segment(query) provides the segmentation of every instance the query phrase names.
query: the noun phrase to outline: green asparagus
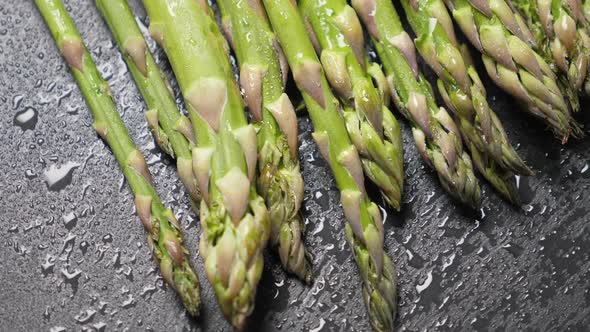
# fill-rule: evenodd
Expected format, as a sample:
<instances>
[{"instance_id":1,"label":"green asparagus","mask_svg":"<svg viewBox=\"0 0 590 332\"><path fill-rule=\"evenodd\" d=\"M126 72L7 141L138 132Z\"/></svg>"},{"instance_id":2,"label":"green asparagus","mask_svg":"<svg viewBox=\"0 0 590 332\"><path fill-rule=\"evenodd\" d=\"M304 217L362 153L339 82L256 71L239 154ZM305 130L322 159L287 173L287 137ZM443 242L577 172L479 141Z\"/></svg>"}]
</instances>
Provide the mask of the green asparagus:
<instances>
[{"instance_id":1,"label":"green asparagus","mask_svg":"<svg viewBox=\"0 0 590 332\"><path fill-rule=\"evenodd\" d=\"M340 113L341 106L338 100L332 93L311 42L307 35L303 21L294 2L290 0L264 0L263 2L273 28L284 51L298 88L301 92L315 129L312 136L325 160L329 163L341 193L341 200L345 215L348 221L346 228L347 237L363 280L364 299L368 308L371 325L378 331L389 331L393 329L396 302L395 273L393 263L383 249L384 233L382 220L378 206L370 201L365 191L362 164L356 148L352 145L347 133L344 120Z\"/></svg>"},{"instance_id":2,"label":"green asparagus","mask_svg":"<svg viewBox=\"0 0 590 332\"><path fill-rule=\"evenodd\" d=\"M581 0L511 0L512 4L526 17L537 43L536 51L545 56L556 65L557 69L566 77L572 90L578 93L584 91L590 94L590 78L588 74L590 58L590 52L588 48L590 41L588 34L588 24L584 16Z\"/></svg>"},{"instance_id":3,"label":"green asparagus","mask_svg":"<svg viewBox=\"0 0 590 332\"><path fill-rule=\"evenodd\" d=\"M227 54L223 47L220 34L207 3L190 0L143 0L150 19L150 32L164 49L169 59L183 94L195 132L197 147L193 149L193 167L203 199L200 206L202 231L200 252L205 261L205 269L222 311L226 318L238 329L242 329L248 316L253 311L257 286L263 269L263 250L266 246L270 232L268 213L263 200L256 192L255 183L257 152L255 128L247 123L240 93L231 71Z\"/></svg>"},{"instance_id":4,"label":"green asparagus","mask_svg":"<svg viewBox=\"0 0 590 332\"><path fill-rule=\"evenodd\" d=\"M459 44L455 36L452 20L442 0L401 0L403 7L410 24L417 35L415 42L416 47L422 56L439 77L438 88L447 106L454 114L460 131L471 154L476 167L504 197L513 202L517 202L517 191L514 182L514 173L527 176L533 174L509 143L500 120L489 106L486 97L486 91L473 64L467 46Z\"/></svg>"},{"instance_id":5,"label":"green asparagus","mask_svg":"<svg viewBox=\"0 0 590 332\"><path fill-rule=\"evenodd\" d=\"M155 258L159 261L160 269L165 281L177 291L189 313L196 316L200 308L200 285L197 276L191 266L187 250L183 244L183 238L180 227L171 210L164 207L155 190L144 158L130 138L113 102L108 84L103 80L62 2L58 0L34 0L45 20L61 53L68 64L89 107L94 119L94 129L111 148L134 194L136 210L143 224L149 233L148 242Z\"/></svg>"},{"instance_id":6,"label":"green asparagus","mask_svg":"<svg viewBox=\"0 0 590 332\"><path fill-rule=\"evenodd\" d=\"M376 82L379 83L379 77L384 77L378 64L370 64L365 53L365 46L363 32L360 22L353 9L343 0L334 0L322 1L305 0L299 2L302 15L308 26L308 33L313 35L320 50L320 60L325 71L328 81L344 105L349 106L344 108L344 117L349 136L360 154L364 172L380 189L385 200L393 207L399 210L403 186L403 156L401 131L397 120L384 104L384 100L388 97L388 89L377 89L369 72L376 73ZM388 85L382 80L383 86Z\"/></svg>"},{"instance_id":7,"label":"green asparagus","mask_svg":"<svg viewBox=\"0 0 590 332\"><path fill-rule=\"evenodd\" d=\"M534 38L520 15L516 15L508 4L503 0L480 0L476 1L462 0L444 0L458 25L473 45L482 53L484 64L489 75L496 84L521 101L529 113L544 121L564 144L570 136L578 137L582 135L581 129L571 115L571 108L575 107L574 99L568 91L567 95L572 107L568 106L556 77L549 64L530 46L535 44Z\"/></svg>"},{"instance_id":8,"label":"green asparagus","mask_svg":"<svg viewBox=\"0 0 590 332\"><path fill-rule=\"evenodd\" d=\"M176 158L178 174L192 200L197 204L200 200L200 194L197 184L196 177L193 171L191 150L195 143L194 135L189 119L181 114L178 110L168 83L155 62L149 49L129 7L126 0L96 0L97 6L109 27L133 77L149 109L145 115L150 129L156 141L162 150L169 155Z\"/></svg>"},{"instance_id":9,"label":"green asparagus","mask_svg":"<svg viewBox=\"0 0 590 332\"><path fill-rule=\"evenodd\" d=\"M413 135L418 151L425 160L435 169L444 188L454 197L465 204L475 207L479 206L481 198L481 193L479 185L474 173L471 159L462 146L461 135L457 126L445 109L437 106L429 83L419 71L414 46L410 37L404 30L393 4L388 0L353 0L352 4L369 32L378 55L382 61L390 88L393 101L402 114L411 122Z\"/></svg>"},{"instance_id":10,"label":"green asparagus","mask_svg":"<svg viewBox=\"0 0 590 332\"><path fill-rule=\"evenodd\" d=\"M271 224L270 240L272 245L277 247L281 261L287 271L295 274L307 283L311 281L311 264L303 240L303 222L299 214L303 196L303 181L300 171L298 156L297 120L293 106L284 89L285 80L288 70L283 53L271 29L261 4L259 0L252 0L244 3L239 0L221 0L217 2L220 8L224 30L236 53L240 71L240 85L253 120L257 123L258 157L258 189L264 198L269 209Z\"/></svg>"}]
</instances>

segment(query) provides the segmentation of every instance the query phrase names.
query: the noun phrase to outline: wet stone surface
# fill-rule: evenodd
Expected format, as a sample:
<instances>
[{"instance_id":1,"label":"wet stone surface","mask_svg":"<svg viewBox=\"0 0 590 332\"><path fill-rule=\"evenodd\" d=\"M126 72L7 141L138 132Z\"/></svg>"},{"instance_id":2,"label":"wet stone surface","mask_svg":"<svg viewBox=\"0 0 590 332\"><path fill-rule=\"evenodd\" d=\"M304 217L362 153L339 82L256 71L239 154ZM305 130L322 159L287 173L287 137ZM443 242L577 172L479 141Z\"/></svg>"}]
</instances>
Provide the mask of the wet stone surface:
<instances>
[{"instance_id":1,"label":"wet stone surface","mask_svg":"<svg viewBox=\"0 0 590 332\"><path fill-rule=\"evenodd\" d=\"M203 318L190 320L173 291L165 286L154 264L145 241L146 234L134 212L131 193L113 157L91 128L91 117L78 90L32 1L7 0L0 2L0 133L1 143L0 194L0 330L21 331L129 330L168 331L231 330L221 315L204 273L197 246L200 226L190 207L172 162L155 147L143 116L145 106L106 28L91 1L67 1L67 5L102 74L108 80L122 116L136 144L144 152L163 200L174 210L186 234L187 244L203 285ZM406 182L403 209L401 214L385 208L386 249L397 265L399 300L397 324L400 331L445 330L584 330L590 325L590 165L590 138L561 146L535 121L521 112L507 95L496 89L483 74L491 102L504 122L509 135L519 152L538 173L537 177L519 179L524 204L519 208L508 206L486 184L482 210L471 212L456 205L444 194L433 173L419 160L408 129L404 124ZM309 118L300 116L301 159L306 183L303 213L307 224L306 240L314 254L314 283L308 288L281 272L276 255L268 254L250 331L368 331L369 326L361 296L360 280L345 241L339 196L329 171L311 140ZM130 1L141 22L146 22L145 13L138 1ZM169 77L172 73L160 49L155 54ZM588 128L590 113L579 116ZM374 191L373 198L383 206L383 202ZM587 99L584 108L590 112Z\"/></svg>"}]
</instances>

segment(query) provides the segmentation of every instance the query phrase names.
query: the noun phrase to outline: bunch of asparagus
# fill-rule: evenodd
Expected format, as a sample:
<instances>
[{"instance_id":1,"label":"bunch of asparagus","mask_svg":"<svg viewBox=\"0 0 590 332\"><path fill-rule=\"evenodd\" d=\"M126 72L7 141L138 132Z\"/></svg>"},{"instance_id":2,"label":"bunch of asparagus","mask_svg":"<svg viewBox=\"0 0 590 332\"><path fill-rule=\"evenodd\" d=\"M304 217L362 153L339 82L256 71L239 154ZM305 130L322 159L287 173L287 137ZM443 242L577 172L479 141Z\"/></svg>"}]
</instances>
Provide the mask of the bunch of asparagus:
<instances>
[{"instance_id":1,"label":"bunch of asparagus","mask_svg":"<svg viewBox=\"0 0 590 332\"><path fill-rule=\"evenodd\" d=\"M514 202L519 201L514 181L514 174L528 176L533 174L510 145L500 120L489 106L486 97L486 90L473 64L467 47L458 43L452 21L442 0L401 0L403 7L410 24L417 35L415 43L418 50L428 64L436 73L439 78L438 87L448 108L452 110L456 118L456 122L479 172L508 200Z\"/></svg>"},{"instance_id":2,"label":"bunch of asparagus","mask_svg":"<svg viewBox=\"0 0 590 332\"><path fill-rule=\"evenodd\" d=\"M293 105L284 90L288 72L288 66L282 50L277 41L259 1L221 0L217 2L222 14L222 20L225 33L237 56L240 72L240 84L247 106L257 126L258 150L258 188L264 197L270 213L271 229L270 237L272 245L277 247L281 261L286 270L295 274L307 283L311 282L311 264L303 242L303 223L299 213L303 197L303 181L300 171L298 156L298 135L297 121Z\"/></svg>"},{"instance_id":3,"label":"bunch of asparagus","mask_svg":"<svg viewBox=\"0 0 590 332\"><path fill-rule=\"evenodd\" d=\"M550 60L554 62L558 70L569 83L574 92L579 93L583 88L586 93L590 93L590 79L588 75L590 56L590 38L588 34L588 23L584 15L581 0L509 0L527 19L528 25L532 30L535 41L536 50Z\"/></svg>"},{"instance_id":4,"label":"bunch of asparagus","mask_svg":"<svg viewBox=\"0 0 590 332\"><path fill-rule=\"evenodd\" d=\"M322 1L304 0L299 3L302 14L312 41L316 42L315 48L320 53L320 59L328 81L342 102L343 112L347 130L352 142L359 152L365 174L379 187L385 200L393 207L399 210L403 187L403 152L400 126L391 112L384 104L389 98L389 91L385 77L378 65L369 63L366 55L363 31L360 22L353 9L347 5L345 0L334 0ZM373 79L378 84L374 86Z\"/></svg>"},{"instance_id":5,"label":"bunch of asparagus","mask_svg":"<svg viewBox=\"0 0 590 332\"><path fill-rule=\"evenodd\" d=\"M577 107L577 96L572 95L572 91L567 84L558 80L550 65L530 46L535 44L535 40L522 17L513 11L509 4L502 0L483 0L479 1L459 0L444 0L456 22L473 46L481 52L484 64L489 75L495 83L521 101L530 113L544 121L564 144L570 136L578 137L582 135L581 129L570 112Z\"/></svg>"},{"instance_id":6,"label":"bunch of asparagus","mask_svg":"<svg viewBox=\"0 0 590 332\"><path fill-rule=\"evenodd\" d=\"M348 137L344 120L341 114L342 106L332 93L321 65L310 40L307 36L304 24L295 4L289 0L263 0L264 6L293 73L294 80L303 97L314 126L313 137L325 160L329 163L341 194L341 201L347 221L346 233L363 280L364 299L368 309L370 321L376 331L392 331L396 304L395 273L392 261L384 251L383 247L384 235L383 222L377 205L370 201L365 190L362 165L357 150Z\"/></svg>"},{"instance_id":7,"label":"bunch of asparagus","mask_svg":"<svg viewBox=\"0 0 590 332\"><path fill-rule=\"evenodd\" d=\"M262 252L270 239L285 269L309 284L312 276L310 256L303 242L303 222L299 213L304 192L298 156L298 130L294 107L285 91L289 68L314 125L313 137L334 175L347 221L346 235L363 280L363 293L372 327L378 331L392 331L396 310L396 277L393 262L384 250L384 228L379 208L367 197L364 175L377 185L388 205L400 210L403 187L403 155L400 125L387 106L391 99L410 124L417 149L426 162L434 168L444 188L459 201L477 208L482 195L472 165L508 200L517 202L514 175L533 175L511 145L498 117L488 105L486 91L465 45L458 42L446 4L462 31L482 54L485 66L493 81L520 100L530 113L545 121L562 141L583 134L571 113L578 108L578 94L582 88L590 92L589 66L590 52L590 1L572 0L400 0L416 38L412 42L390 0L352 0L352 7L343 0L300 0L299 4L289 0L219 0L224 38L207 1L181 0L143 0L150 19L150 33L168 56L188 109L188 119L178 110L168 83L150 53L126 0L96 0L98 6L149 109L145 114L150 130L161 149L176 160L179 177L200 213L202 230L200 248L208 277L225 317L240 330L254 309L256 290L263 268ZM61 0L35 0L64 58L69 65L93 115L95 129L113 151L134 194L137 213L150 234L148 240L166 282L179 293L189 313L197 316L200 306L200 283L190 264L180 228L172 212L163 206L154 188L143 155L135 148L118 114L107 84L100 76ZM454 119L435 100L432 88L419 69L415 48L439 77L437 86ZM362 22L384 67L367 60ZM240 76L238 85L229 59L230 45L237 57ZM247 106L253 123L249 125L243 107ZM472 157L463 148L464 142Z\"/></svg>"},{"instance_id":8,"label":"bunch of asparagus","mask_svg":"<svg viewBox=\"0 0 590 332\"><path fill-rule=\"evenodd\" d=\"M414 139L419 152L426 161L435 169L444 188L453 196L463 203L475 207L479 206L481 197L480 187L474 174L471 159L463 147L460 130L445 109L437 107L430 85L419 70L412 40L402 26L399 18L392 3L387 0L353 0L352 4L364 23L369 33L386 72L391 95L395 104L402 114L411 122Z\"/></svg>"},{"instance_id":9,"label":"bunch of asparagus","mask_svg":"<svg viewBox=\"0 0 590 332\"><path fill-rule=\"evenodd\" d=\"M95 130L110 147L124 174L135 196L136 211L148 233L148 243L154 256L159 263L161 273L165 281L178 292L188 312L194 316L198 315L201 303L199 280L190 263L187 249L183 246L183 237L180 227L171 210L164 207L153 185L147 165L143 156L133 143L118 113L112 98L108 84L103 80L61 0L34 0L45 20L61 53L68 64L93 116Z\"/></svg>"}]
</instances>

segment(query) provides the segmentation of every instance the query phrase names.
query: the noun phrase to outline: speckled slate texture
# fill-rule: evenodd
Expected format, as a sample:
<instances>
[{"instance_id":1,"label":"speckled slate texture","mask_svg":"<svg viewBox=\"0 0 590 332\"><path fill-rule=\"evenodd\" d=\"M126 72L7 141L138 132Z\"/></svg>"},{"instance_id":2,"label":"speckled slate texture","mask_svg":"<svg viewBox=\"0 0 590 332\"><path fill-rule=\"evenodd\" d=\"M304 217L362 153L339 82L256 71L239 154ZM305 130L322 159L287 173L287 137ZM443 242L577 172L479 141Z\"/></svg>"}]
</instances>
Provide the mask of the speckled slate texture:
<instances>
[{"instance_id":1,"label":"speckled slate texture","mask_svg":"<svg viewBox=\"0 0 590 332\"><path fill-rule=\"evenodd\" d=\"M190 208L171 161L155 147L143 117L144 105L118 51L91 0L67 1L72 15L102 74L108 80L130 134L146 156L161 196L178 216L204 287L202 319L191 320L172 291L163 284L146 245L144 231L133 209L132 196L112 155L92 130L90 114L32 1L2 0L0 6L0 120L0 329L4 331L70 331L87 330L110 331L231 331L218 310L196 249L201 226ZM509 135L524 158L538 171L537 177L519 179L524 205L516 209L501 200L486 184L482 210L473 212L458 207L442 191L434 175L418 158L406 125L404 129L406 181L403 211L399 213L385 209L386 248L397 264L399 296L398 330L403 331L444 330L587 330L590 325L590 168L590 138L560 146L540 124L520 112L510 98L491 85L485 76L491 103L503 119ZM360 281L343 236L343 218L335 185L310 136L311 123L304 114L300 118L301 157L306 185L303 214L307 223L306 241L314 253L314 285L306 288L280 270L277 256L268 254L249 331L366 331L370 329L361 297ZM130 2L140 21L146 22L145 12L137 0ZM585 99L581 121L590 126L590 106ZM169 77L171 71L160 49L155 53ZM372 196L383 206L378 194Z\"/></svg>"}]
</instances>

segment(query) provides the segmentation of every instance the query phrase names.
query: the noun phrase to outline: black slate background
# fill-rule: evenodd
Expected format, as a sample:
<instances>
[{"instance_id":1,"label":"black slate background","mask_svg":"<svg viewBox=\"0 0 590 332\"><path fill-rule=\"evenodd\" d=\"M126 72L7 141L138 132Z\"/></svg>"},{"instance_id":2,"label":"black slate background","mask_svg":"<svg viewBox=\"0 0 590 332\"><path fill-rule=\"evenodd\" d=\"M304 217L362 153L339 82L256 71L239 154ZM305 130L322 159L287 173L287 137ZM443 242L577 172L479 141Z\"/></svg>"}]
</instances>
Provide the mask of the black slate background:
<instances>
[{"instance_id":1,"label":"black slate background","mask_svg":"<svg viewBox=\"0 0 590 332\"><path fill-rule=\"evenodd\" d=\"M32 1L0 0L0 331L69 331L88 330L111 331L230 331L217 307L196 249L201 226L190 208L171 161L155 147L143 117L145 107L117 49L91 0L67 1L67 5L101 72L109 82L130 134L146 156L161 196L179 217L203 285L204 306L200 320L190 319L172 291L163 284L145 244L145 233L134 213L131 194L112 155L91 128L91 116ZM399 297L398 329L402 331L443 330L588 330L590 323L590 222L590 138L561 145L536 121L518 111L514 102L483 77L488 87L489 98L521 155L539 172L536 177L519 179L524 203L520 209L509 206L482 182L485 193L482 210L473 212L459 207L443 193L433 173L419 160L408 129L404 124L406 182L403 209L400 214L384 208L387 250L397 265ZM282 273L276 256L269 254L249 329L253 331L366 331L370 329L361 297L360 281L343 236L343 218L336 187L310 138L311 123L304 114L300 118L301 157L306 186L303 214L307 225L306 241L314 253L315 284L307 288ZM146 22L145 12L137 0L130 1L141 22ZM585 99L581 121L590 126L590 106ZM155 52L169 77L172 73L160 49ZM374 195L382 207L384 202Z\"/></svg>"}]
</instances>

